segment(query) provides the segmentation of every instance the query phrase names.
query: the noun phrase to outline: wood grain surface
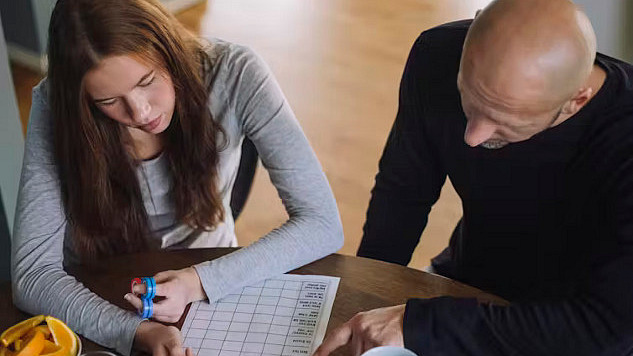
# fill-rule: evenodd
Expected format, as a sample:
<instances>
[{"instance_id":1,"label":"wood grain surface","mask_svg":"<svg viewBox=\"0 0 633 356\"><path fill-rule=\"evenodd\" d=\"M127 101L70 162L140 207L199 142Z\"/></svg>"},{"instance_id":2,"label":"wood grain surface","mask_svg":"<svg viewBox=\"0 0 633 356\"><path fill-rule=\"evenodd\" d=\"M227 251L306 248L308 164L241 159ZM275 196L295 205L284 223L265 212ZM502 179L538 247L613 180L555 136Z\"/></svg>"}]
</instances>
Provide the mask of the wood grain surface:
<instances>
[{"instance_id":1,"label":"wood grain surface","mask_svg":"<svg viewBox=\"0 0 633 356\"><path fill-rule=\"evenodd\" d=\"M417 270L398 265L365 258L333 254L295 270L290 273L337 276L341 278L328 327L328 331L340 325L360 311L404 303L411 297L428 298L441 296L474 297L482 302L505 303L503 299L449 279ZM122 296L128 292L131 279L135 277L151 276L161 271L184 268L203 261L211 260L236 250L232 248L214 248L171 251L162 251L120 256L96 262L94 266L76 266L68 269L68 272L101 297L122 308L131 309ZM10 283L0 284L0 330L4 330L10 326L29 316L17 310L12 304ZM84 351L99 350L104 349L82 337ZM334 355L348 355L346 348L337 351ZM185 316L175 325L181 328Z\"/></svg>"}]
</instances>

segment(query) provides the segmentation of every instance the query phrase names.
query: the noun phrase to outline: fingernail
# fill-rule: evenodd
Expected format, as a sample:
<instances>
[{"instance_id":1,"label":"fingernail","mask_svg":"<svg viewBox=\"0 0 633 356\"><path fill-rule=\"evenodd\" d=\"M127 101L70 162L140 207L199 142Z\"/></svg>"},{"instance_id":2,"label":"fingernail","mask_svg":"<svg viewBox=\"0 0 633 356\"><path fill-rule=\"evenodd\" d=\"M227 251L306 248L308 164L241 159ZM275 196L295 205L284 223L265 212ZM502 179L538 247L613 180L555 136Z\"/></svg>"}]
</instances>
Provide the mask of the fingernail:
<instances>
[{"instance_id":1,"label":"fingernail","mask_svg":"<svg viewBox=\"0 0 633 356\"><path fill-rule=\"evenodd\" d=\"M129 293L124 295L124 299L129 301L131 298L130 294Z\"/></svg>"}]
</instances>

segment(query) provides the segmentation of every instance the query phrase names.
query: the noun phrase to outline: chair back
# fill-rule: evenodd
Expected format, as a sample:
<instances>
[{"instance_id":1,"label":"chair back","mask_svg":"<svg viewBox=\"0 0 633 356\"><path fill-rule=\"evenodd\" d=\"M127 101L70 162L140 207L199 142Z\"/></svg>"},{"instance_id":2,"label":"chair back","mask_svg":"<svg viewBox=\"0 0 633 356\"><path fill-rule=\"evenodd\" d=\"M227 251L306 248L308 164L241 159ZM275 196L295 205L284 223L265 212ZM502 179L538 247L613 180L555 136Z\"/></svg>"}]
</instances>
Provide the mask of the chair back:
<instances>
[{"instance_id":1,"label":"chair back","mask_svg":"<svg viewBox=\"0 0 633 356\"><path fill-rule=\"evenodd\" d=\"M234 219L236 222L245 204L251 189L259 158L258 153L255 146L251 140L245 137L242 144L242 152L238 171L231 195L230 207Z\"/></svg>"}]
</instances>

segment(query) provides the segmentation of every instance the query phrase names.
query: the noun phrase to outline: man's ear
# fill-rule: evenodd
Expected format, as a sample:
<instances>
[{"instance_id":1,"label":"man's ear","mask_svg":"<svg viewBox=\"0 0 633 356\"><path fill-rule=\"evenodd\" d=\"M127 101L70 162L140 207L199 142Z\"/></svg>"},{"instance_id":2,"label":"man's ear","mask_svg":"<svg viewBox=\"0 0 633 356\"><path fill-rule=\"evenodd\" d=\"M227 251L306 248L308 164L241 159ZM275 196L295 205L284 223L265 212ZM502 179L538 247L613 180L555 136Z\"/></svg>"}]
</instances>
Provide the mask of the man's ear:
<instances>
[{"instance_id":1,"label":"man's ear","mask_svg":"<svg viewBox=\"0 0 633 356\"><path fill-rule=\"evenodd\" d=\"M580 88L576 94L564 105L562 109L562 113L569 116L573 115L581 109L589 101L593 94L593 90L590 86L586 88Z\"/></svg>"}]
</instances>

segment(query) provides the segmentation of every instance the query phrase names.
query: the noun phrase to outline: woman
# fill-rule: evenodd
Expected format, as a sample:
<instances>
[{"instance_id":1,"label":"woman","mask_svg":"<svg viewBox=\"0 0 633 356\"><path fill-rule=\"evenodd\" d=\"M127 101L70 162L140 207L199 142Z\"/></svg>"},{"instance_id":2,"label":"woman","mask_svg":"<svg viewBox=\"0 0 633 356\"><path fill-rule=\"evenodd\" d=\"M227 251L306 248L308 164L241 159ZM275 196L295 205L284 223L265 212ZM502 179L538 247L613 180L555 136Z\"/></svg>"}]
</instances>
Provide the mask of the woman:
<instances>
[{"instance_id":1,"label":"woman","mask_svg":"<svg viewBox=\"0 0 633 356\"><path fill-rule=\"evenodd\" d=\"M74 331L127 355L134 344L138 349L156 354L183 354L178 331L151 320L143 322L137 315L105 302L64 272L63 265L91 261L96 258L156 248L187 248L237 245L229 203L244 137L251 138L289 214L288 221L250 246L222 258L177 271L157 273L157 292L167 298L154 306L154 320L170 322L178 319L189 302L206 299L214 301L232 290L297 267L336 251L342 244L342 229L334 200L322 170L281 91L264 63L249 49L217 40L203 43L187 34L156 0L58 0L49 28L49 74L34 90L19 197L12 260L15 305L30 313L62 317ZM138 297L125 295L132 305L139 306Z\"/></svg>"}]
</instances>

